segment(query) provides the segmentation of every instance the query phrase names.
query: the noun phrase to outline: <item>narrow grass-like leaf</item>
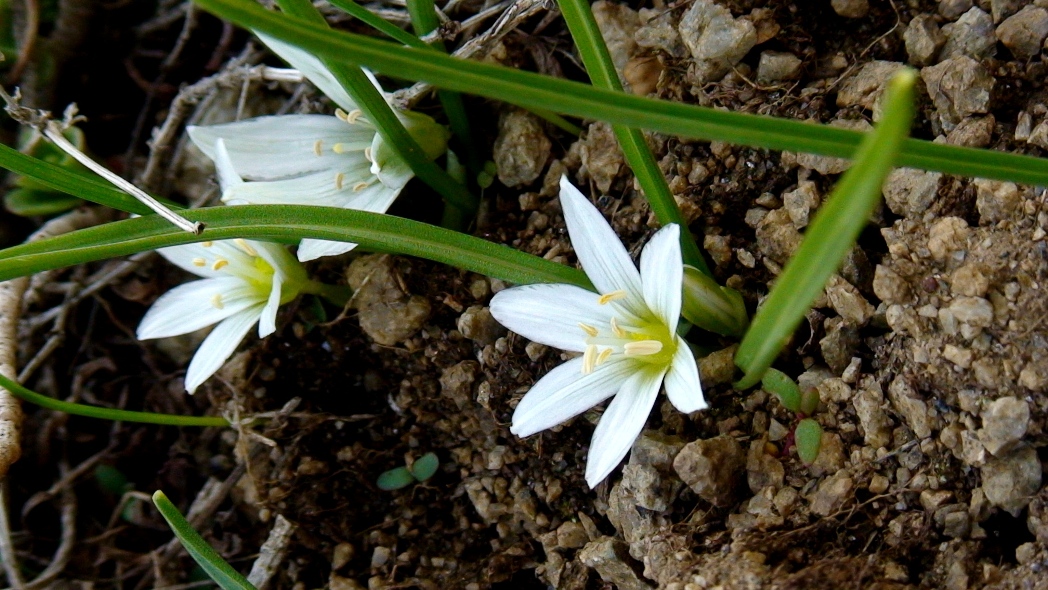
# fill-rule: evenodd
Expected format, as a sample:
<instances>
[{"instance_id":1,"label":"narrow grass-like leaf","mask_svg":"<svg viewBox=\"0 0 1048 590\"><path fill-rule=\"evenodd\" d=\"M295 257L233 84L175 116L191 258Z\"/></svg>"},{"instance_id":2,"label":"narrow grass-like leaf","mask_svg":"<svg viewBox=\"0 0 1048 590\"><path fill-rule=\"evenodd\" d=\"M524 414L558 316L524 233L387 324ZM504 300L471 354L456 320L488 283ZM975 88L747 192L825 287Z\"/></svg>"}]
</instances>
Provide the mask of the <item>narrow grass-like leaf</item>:
<instances>
[{"instance_id":1,"label":"narrow grass-like leaf","mask_svg":"<svg viewBox=\"0 0 1048 590\"><path fill-rule=\"evenodd\" d=\"M797 151L851 159L866 134L823 125L751 114L730 112L614 92L579 83L490 64L460 59L349 33L327 29L268 11L250 0L195 0L200 6L227 20L275 36L322 56L358 64L404 79L425 81L443 88L489 97L528 108L546 109L577 117L590 118L673 135L773 149ZM933 143L912 139L904 140L897 165L963 175L999 179L1038 185L1048 185L1048 159Z\"/></svg>"},{"instance_id":2,"label":"narrow grass-like leaf","mask_svg":"<svg viewBox=\"0 0 1048 590\"><path fill-rule=\"evenodd\" d=\"M735 362L746 374L736 386L741 389L750 387L759 381L801 321L803 317L852 247L880 197L882 183L894 165L902 143L908 132L914 111L914 89L917 73L906 68L889 81L882 120L859 149L855 164L846 172L812 222L802 242L777 279L769 295L757 312L736 354Z\"/></svg>"},{"instance_id":3,"label":"narrow grass-like leaf","mask_svg":"<svg viewBox=\"0 0 1048 590\"><path fill-rule=\"evenodd\" d=\"M407 46L424 49L428 47L423 41L383 19L366 8L351 0L328 0L331 4L345 11L349 14L387 36Z\"/></svg>"},{"instance_id":4,"label":"narrow grass-like leaf","mask_svg":"<svg viewBox=\"0 0 1048 590\"><path fill-rule=\"evenodd\" d=\"M44 186L69 195L126 212L144 215L154 214L149 208L131 196L117 189L107 182L96 177L70 170L54 164L26 155L11 147L0 143L0 166L14 173L34 179ZM181 206L166 200L157 199L172 208L181 208Z\"/></svg>"},{"instance_id":5,"label":"narrow grass-like leaf","mask_svg":"<svg viewBox=\"0 0 1048 590\"><path fill-rule=\"evenodd\" d=\"M676 223L681 227L680 237L683 261L707 275L711 273L660 169L654 155L649 147L641 130L618 124L612 126L626 161L632 170L652 210L662 225ZM577 47L587 72L594 86L618 92L624 92L610 54L587 0L560 0L561 12Z\"/></svg>"},{"instance_id":6,"label":"narrow grass-like leaf","mask_svg":"<svg viewBox=\"0 0 1048 590\"><path fill-rule=\"evenodd\" d=\"M208 228L199 236L180 231L155 216L142 217L115 222L0 250L0 281L46 270L137 253L168 246L211 240L244 238L294 243L306 238L353 242L369 250L417 256L519 284L542 283L564 283L593 288L583 272L579 270L510 248L461 233L394 216L351 210L323 207L276 205L245 205L192 210L185 213L188 219L204 222Z\"/></svg>"},{"instance_id":7,"label":"narrow grass-like leaf","mask_svg":"<svg viewBox=\"0 0 1048 590\"><path fill-rule=\"evenodd\" d=\"M153 502L187 552L204 570L210 578L224 590L257 590L246 578L234 569L195 531L186 519L162 491L158 490L153 494Z\"/></svg>"},{"instance_id":8,"label":"narrow grass-like leaf","mask_svg":"<svg viewBox=\"0 0 1048 590\"><path fill-rule=\"evenodd\" d=\"M48 397L28 389L7 377L0 375L0 387L8 390L16 397L30 403L52 410L60 411L68 414L117 421L179 426L220 427L229 426L229 422L224 418L215 416L187 416L123 410L72 403Z\"/></svg>"}]
</instances>

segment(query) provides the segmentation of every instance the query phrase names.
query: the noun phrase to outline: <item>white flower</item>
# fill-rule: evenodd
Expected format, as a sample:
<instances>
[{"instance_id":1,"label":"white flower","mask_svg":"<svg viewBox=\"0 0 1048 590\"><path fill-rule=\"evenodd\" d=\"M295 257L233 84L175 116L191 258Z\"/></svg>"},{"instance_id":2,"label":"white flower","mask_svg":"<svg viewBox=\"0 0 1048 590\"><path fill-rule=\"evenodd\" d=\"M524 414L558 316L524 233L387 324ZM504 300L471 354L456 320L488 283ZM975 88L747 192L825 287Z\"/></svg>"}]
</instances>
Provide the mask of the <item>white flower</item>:
<instances>
[{"instance_id":1,"label":"white flower","mask_svg":"<svg viewBox=\"0 0 1048 590\"><path fill-rule=\"evenodd\" d=\"M160 297L148 311L138 327L138 339L154 339L186 334L217 323L200 346L189 365L185 380L186 391L193 393L199 385L219 369L232 354L250 328L258 322L260 338L275 332L278 306L294 299L299 293L313 285L302 266L281 245L237 239L170 247L157 250L164 258L187 271L205 278L178 286Z\"/></svg>"},{"instance_id":2,"label":"white flower","mask_svg":"<svg viewBox=\"0 0 1048 590\"><path fill-rule=\"evenodd\" d=\"M223 191L222 200L229 204L293 204L326 206L384 213L413 175L412 170L384 141L332 74L318 59L299 49L270 37L258 35L272 50L296 68L339 106L336 115L293 115L265 116L238 122L209 126L190 126L187 131L194 144L216 163ZM403 110L397 115L432 160L446 151L447 130L427 116ZM351 243L306 239L300 245L298 256L301 261L344 253L356 246Z\"/></svg>"},{"instance_id":3,"label":"white flower","mask_svg":"<svg viewBox=\"0 0 1048 590\"><path fill-rule=\"evenodd\" d=\"M592 437L586 469L586 481L592 488L606 478L625 456L642 430L663 383L670 402L685 414L706 408L696 363L687 343L676 334L681 306L683 269L677 225L668 225L654 235L642 252L639 271L603 216L565 177L561 179L560 197L567 226L578 259L598 293L570 285L541 283L501 291L491 300L491 315L511 330L534 341L568 351L584 354L559 366L538 381L520 402L513 414L511 432L525 437L565 421L613 396Z\"/></svg>"}]
</instances>

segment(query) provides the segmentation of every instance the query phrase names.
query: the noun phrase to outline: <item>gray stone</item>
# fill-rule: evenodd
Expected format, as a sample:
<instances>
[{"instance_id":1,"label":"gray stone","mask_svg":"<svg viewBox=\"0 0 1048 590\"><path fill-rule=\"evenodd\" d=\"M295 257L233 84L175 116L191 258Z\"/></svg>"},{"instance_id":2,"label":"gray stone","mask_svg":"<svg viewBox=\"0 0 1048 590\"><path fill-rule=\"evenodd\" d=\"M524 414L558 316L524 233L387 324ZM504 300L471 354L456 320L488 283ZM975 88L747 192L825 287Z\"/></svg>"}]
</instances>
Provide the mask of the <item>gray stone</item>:
<instances>
[{"instance_id":1,"label":"gray stone","mask_svg":"<svg viewBox=\"0 0 1048 590\"><path fill-rule=\"evenodd\" d=\"M977 7L972 7L955 22L944 26L943 31L946 36L946 41L939 55L939 60L945 60L956 57L967 56L978 59L994 56L997 40L991 16Z\"/></svg>"},{"instance_id":2,"label":"gray stone","mask_svg":"<svg viewBox=\"0 0 1048 590\"><path fill-rule=\"evenodd\" d=\"M976 197L976 206L980 216L980 223L985 224L991 224L1011 219L1021 214L1021 193L1016 183L996 181L984 179L976 179L974 183L977 190Z\"/></svg>"},{"instance_id":3,"label":"gray stone","mask_svg":"<svg viewBox=\"0 0 1048 590\"><path fill-rule=\"evenodd\" d=\"M965 264L955 270L950 277L950 282L951 292L956 296L982 297L986 294L990 284L989 280L986 275L985 268L981 264L972 262Z\"/></svg>"},{"instance_id":4,"label":"gray stone","mask_svg":"<svg viewBox=\"0 0 1048 590\"><path fill-rule=\"evenodd\" d=\"M1032 129L1027 140L1028 143L1048 150L1048 119L1045 119Z\"/></svg>"},{"instance_id":5,"label":"gray stone","mask_svg":"<svg viewBox=\"0 0 1048 590\"><path fill-rule=\"evenodd\" d=\"M673 459L684 445L680 439L664 435L656 431L645 431L636 441L631 451L629 460L623 471L621 483L624 489L631 497L634 504L645 509L659 512L668 510L673 500L680 491L682 484L678 478L671 475Z\"/></svg>"},{"instance_id":6,"label":"gray stone","mask_svg":"<svg viewBox=\"0 0 1048 590\"><path fill-rule=\"evenodd\" d=\"M717 81L745 56L755 46L757 39L756 30L752 22L746 18L735 19L729 10L710 0L696 0L684 15L678 27L682 39L695 61L697 79L701 82Z\"/></svg>"},{"instance_id":7,"label":"gray stone","mask_svg":"<svg viewBox=\"0 0 1048 590\"><path fill-rule=\"evenodd\" d=\"M993 115L988 115L984 117L970 117L963 120L951 131L947 134L946 142L950 144L968 147L985 147L989 145L992 139L996 121Z\"/></svg>"},{"instance_id":8,"label":"gray stone","mask_svg":"<svg viewBox=\"0 0 1048 590\"><path fill-rule=\"evenodd\" d=\"M756 78L758 83L767 83L793 79L799 76L802 64L802 60L790 52L765 51L760 54Z\"/></svg>"},{"instance_id":9,"label":"gray stone","mask_svg":"<svg viewBox=\"0 0 1048 590\"><path fill-rule=\"evenodd\" d=\"M1002 457L994 457L988 460L982 468L982 489L990 503L1016 516L1030 501L1039 488L1041 481L1041 466L1036 450L1030 447L1024 447Z\"/></svg>"},{"instance_id":10,"label":"gray stone","mask_svg":"<svg viewBox=\"0 0 1048 590\"><path fill-rule=\"evenodd\" d=\"M959 250L964 251L967 247L967 239L971 232L965 220L957 217L942 217L929 228L928 248L929 252L935 260L944 260L954 252Z\"/></svg>"},{"instance_id":11,"label":"gray stone","mask_svg":"<svg viewBox=\"0 0 1048 590\"><path fill-rule=\"evenodd\" d=\"M489 308L485 306L470 306L457 318L457 327L464 337L474 341L477 345L482 347L493 344L500 337L506 334L507 330L493 318Z\"/></svg>"},{"instance_id":12,"label":"gray stone","mask_svg":"<svg viewBox=\"0 0 1048 590\"><path fill-rule=\"evenodd\" d=\"M886 203L891 211L899 215L916 217L922 215L931 205L936 197L942 173L908 168L899 168L892 171L888 176L882 188L883 195Z\"/></svg>"},{"instance_id":13,"label":"gray stone","mask_svg":"<svg viewBox=\"0 0 1048 590\"><path fill-rule=\"evenodd\" d=\"M751 441L746 460L747 482L750 489L755 494L768 487L777 489L783 485L785 470L780 460L766 452L767 438L762 436Z\"/></svg>"},{"instance_id":14,"label":"gray stone","mask_svg":"<svg viewBox=\"0 0 1048 590\"><path fill-rule=\"evenodd\" d=\"M733 345L729 347L712 353L698 360L698 366L701 378L701 382L705 385L712 385L730 383L734 377L736 367L734 363L734 355L738 345Z\"/></svg>"},{"instance_id":15,"label":"gray stone","mask_svg":"<svg viewBox=\"0 0 1048 590\"><path fill-rule=\"evenodd\" d=\"M912 19L903 34L906 50L909 57L909 63L915 66L920 67L931 65L943 46L946 40L932 14L921 14Z\"/></svg>"},{"instance_id":16,"label":"gray stone","mask_svg":"<svg viewBox=\"0 0 1048 590\"><path fill-rule=\"evenodd\" d=\"M1030 411L1026 401L1013 397L1002 397L987 405L981 413L983 427L977 434L987 451L996 457L1007 453L1016 448L1026 433L1030 422Z\"/></svg>"},{"instance_id":17,"label":"gray stone","mask_svg":"<svg viewBox=\"0 0 1048 590\"><path fill-rule=\"evenodd\" d=\"M674 459L673 466L678 475L694 492L707 501L719 507L729 506L734 503L739 482L746 460L746 455L737 441L729 435L720 435L710 439L694 441L686 445Z\"/></svg>"},{"instance_id":18,"label":"gray stone","mask_svg":"<svg viewBox=\"0 0 1048 590\"><path fill-rule=\"evenodd\" d=\"M657 49L662 51L673 57L680 58L685 57L688 51L681 38L674 15L673 11L641 9L640 14L642 20L649 18L634 34L634 39L638 46L646 48Z\"/></svg>"},{"instance_id":19,"label":"gray stone","mask_svg":"<svg viewBox=\"0 0 1048 590\"><path fill-rule=\"evenodd\" d=\"M811 211L819 206L820 198L815 182L805 180L800 182L795 190L783 193L783 205L794 225L798 229L802 229L807 226Z\"/></svg>"},{"instance_id":20,"label":"gray stone","mask_svg":"<svg viewBox=\"0 0 1048 590\"><path fill-rule=\"evenodd\" d=\"M834 11L840 16L848 18L862 18L868 15L869 9L869 4L868 0L832 0L831 5Z\"/></svg>"},{"instance_id":21,"label":"gray stone","mask_svg":"<svg viewBox=\"0 0 1048 590\"><path fill-rule=\"evenodd\" d=\"M629 564L630 558L626 553L627 549L626 544L615 538L606 536L589 543L579 552L578 558L582 563L596 571L604 581L609 583L620 590L650 590L650 586L640 579Z\"/></svg>"},{"instance_id":22,"label":"gray stone","mask_svg":"<svg viewBox=\"0 0 1048 590\"><path fill-rule=\"evenodd\" d=\"M970 9L973 5L973 0L940 0L938 6L938 11L940 15L949 20L955 20Z\"/></svg>"},{"instance_id":23,"label":"gray stone","mask_svg":"<svg viewBox=\"0 0 1048 590\"><path fill-rule=\"evenodd\" d=\"M924 400L920 398L915 390L910 386L905 377L897 376L888 387L888 397L896 411L901 415L917 438L922 439L931 436L933 429L936 425L935 417Z\"/></svg>"},{"instance_id":24,"label":"gray stone","mask_svg":"<svg viewBox=\"0 0 1048 590\"><path fill-rule=\"evenodd\" d=\"M847 324L854 326L864 326L874 314L875 309L853 285L838 275L832 275L828 281L825 290L826 297L833 308Z\"/></svg>"},{"instance_id":25,"label":"gray stone","mask_svg":"<svg viewBox=\"0 0 1048 590\"><path fill-rule=\"evenodd\" d=\"M629 60L637 51L637 45L633 36L642 24L638 13L625 4L598 0L591 5L592 13L611 56L613 63L621 78L624 67Z\"/></svg>"},{"instance_id":26,"label":"gray stone","mask_svg":"<svg viewBox=\"0 0 1048 590\"><path fill-rule=\"evenodd\" d=\"M843 82L838 92L836 102L839 107L860 106L874 112L874 120L879 119L880 101L887 83L895 73L906 66L899 62L883 61L877 60L865 64Z\"/></svg>"},{"instance_id":27,"label":"gray stone","mask_svg":"<svg viewBox=\"0 0 1048 590\"><path fill-rule=\"evenodd\" d=\"M857 329L841 318L831 318L826 319L823 326L826 334L819 342L823 358L834 373L841 374L850 364L859 342L859 337Z\"/></svg>"},{"instance_id":28,"label":"gray stone","mask_svg":"<svg viewBox=\"0 0 1048 590\"><path fill-rule=\"evenodd\" d=\"M811 505L810 509L812 513L821 516L828 516L836 512L843 507L844 503L853 497L854 480L842 470L831 477L822 482L810 498Z\"/></svg>"},{"instance_id":29,"label":"gray stone","mask_svg":"<svg viewBox=\"0 0 1048 590\"><path fill-rule=\"evenodd\" d=\"M954 317L959 321L976 327L985 328L991 326L993 319L993 305L987 300L980 297L958 297L950 304L949 308Z\"/></svg>"},{"instance_id":30,"label":"gray stone","mask_svg":"<svg viewBox=\"0 0 1048 590\"><path fill-rule=\"evenodd\" d=\"M546 135L539 120L528 112L516 108L503 113L499 120L499 131L493 147L493 156L500 181L508 187L517 187L529 184L539 177L551 153L552 143Z\"/></svg>"},{"instance_id":31,"label":"gray stone","mask_svg":"<svg viewBox=\"0 0 1048 590\"><path fill-rule=\"evenodd\" d=\"M462 410L472 403L472 387L480 370L480 365L475 361L463 361L444 369L439 380L441 387L441 393L452 400Z\"/></svg>"},{"instance_id":32,"label":"gray stone","mask_svg":"<svg viewBox=\"0 0 1048 590\"><path fill-rule=\"evenodd\" d=\"M840 174L849 168L851 163L848 159L836 158L805 153L796 154L796 161L798 165L814 170L823 175ZM864 119L833 119L828 125L841 128L864 132L872 129L872 125Z\"/></svg>"},{"instance_id":33,"label":"gray stone","mask_svg":"<svg viewBox=\"0 0 1048 590\"><path fill-rule=\"evenodd\" d=\"M580 173L587 174L601 192L607 192L622 169L625 162L621 149L610 124L603 122L598 122L590 125L585 134L577 143L575 147L578 151L581 161Z\"/></svg>"},{"instance_id":34,"label":"gray stone","mask_svg":"<svg viewBox=\"0 0 1048 590\"><path fill-rule=\"evenodd\" d=\"M557 543L558 548L573 549L585 546L589 540L586 530L581 524L571 521L566 521L562 525L556 529Z\"/></svg>"},{"instance_id":35,"label":"gray stone","mask_svg":"<svg viewBox=\"0 0 1048 590\"><path fill-rule=\"evenodd\" d=\"M1025 7L1017 13L1004 20L996 29L996 34L1003 45L1008 48L1018 60L1028 60L1039 55L1046 38L1048 38L1048 10L1031 5Z\"/></svg>"},{"instance_id":36,"label":"gray stone","mask_svg":"<svg viewBox=\"0 0 1048 590\"><path fill-rule=\"evenodd\" d=\"M760 252L780 265L784 264L791 257L803 238L794 225L786 209L777 209L767 213L759 222L756 229L756 235Z\"/></svg>"},{"instance_id":37,"label":"gray stone","mask_svg":"<svg viewBox=\"0 0 1048 590\"><path fill-rule=\"evenodd\" d=\"M877 384L873 382L871 386L859 392L853 399L853 404L863 432L866 445L875 449L888 446L891 440L891 423L883 409L884 399L883 393Z\"/></svg>"},{"instance_id":38,"label":"gray stone","mask_svg":"<svg viewBox=\"0 0 1048 590\"><path fill-rule=\"evenodd\" d=\"M424 325L430 314L431 307L427 299L420 296L412 295L406 300L371 305L358 309L358 319L361 327L367 335L373 339L376 343L387 346L393 346L407 339L416 333Z\"/></svg>"},{"instance_id":39,"label":"gray stone","mask_svg":"<svg viewBox=\"0 0 1048 590\"><path fill-rule=\"evenodd\" d=\"M882 301L888 304L904 304L912 302L913 292L908 282L891 268L884 265L876 265L872 286L875 295Z\"/></svg>"},{"instance_id":40,"label":"gray stone","mask_svg":"<svg viewBox=\"0 0 1048 590\"><path fill-rule=\"evenodd\" d=\"M945 130L950 131L967 116L988 111L995 80L980 63L968 56L960 56L943 61L939 64L921 69L921 74L934 104L942 126Z\"/></svg>"},{"instance_id":41,"label":"gray stone","mask_svg":"<svg viewBox=\"0 0 1048 590\"><path fill-rule=\"evenodd\" d=\"M989 0L991 13L994 23L1000 23L1001 21L1014 14L1025 4L1030 4L1029 0Z\"/></svg>"}]
</instances>

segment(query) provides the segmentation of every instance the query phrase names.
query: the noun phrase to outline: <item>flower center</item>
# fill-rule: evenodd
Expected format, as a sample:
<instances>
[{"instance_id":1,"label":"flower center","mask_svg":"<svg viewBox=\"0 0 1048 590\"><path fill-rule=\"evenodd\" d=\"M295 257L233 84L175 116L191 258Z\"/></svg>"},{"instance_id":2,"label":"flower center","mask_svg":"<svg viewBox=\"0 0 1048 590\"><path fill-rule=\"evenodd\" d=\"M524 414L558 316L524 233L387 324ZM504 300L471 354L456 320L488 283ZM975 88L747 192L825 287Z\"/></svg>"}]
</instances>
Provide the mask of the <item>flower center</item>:
<instances>
[{"instance_id":1,"label":"flower center","mask_svg":"<svg viewBox=\"0 0 1048 590\"><path fill-rule=\"evenodd\" d=\"M598 305L613 305L618 313L611 317L610 329L603 333L595 327L580 322L579 326L587 335L583 361L582 374L589 374L596 368L613 357L619 355L641 362L654 365L668 365L676 352L677 344L676 339L667 326L652 314L639 320L632 314L625 313L615 302L626 297L625 291L617 291L598 296Z\"/></svg>"}]
</instances>

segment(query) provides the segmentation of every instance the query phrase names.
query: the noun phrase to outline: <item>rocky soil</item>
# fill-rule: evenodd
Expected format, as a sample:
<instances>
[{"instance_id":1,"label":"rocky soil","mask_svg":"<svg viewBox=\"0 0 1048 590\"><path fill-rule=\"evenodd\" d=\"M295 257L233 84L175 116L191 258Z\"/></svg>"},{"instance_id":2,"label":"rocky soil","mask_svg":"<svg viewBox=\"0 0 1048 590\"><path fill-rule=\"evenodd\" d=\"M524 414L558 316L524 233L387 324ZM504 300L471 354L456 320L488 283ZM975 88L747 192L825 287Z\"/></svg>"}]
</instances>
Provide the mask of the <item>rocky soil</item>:
<instances>
[{"instance_id":1,"label":"rocky soil","mask_svg":"<svg viewBox=\"0 0 1048 590\"><path fill-rule=\"evenodd\" d=\"M200 337L139 345L130 334L149 303L184 275L152 257L69 313L69 336L28 385L51 395L174 412L196 408L236 415L267 413L267 422L224 432L110 426L36 411L25 456L10 478L14 506L24 503L20 548L30 564L44 564L56 546L61 507L79 498L79 533L62 588L176 586L194 576L187 557L162 546L171 538L148 505L103 486L99 466L124 474L129 491L163 489L185 509L193 505L206 536L239 568L247 572L264 542L279 563L265 575L270 588L676 588L1048 588L1048 493L1042 487L1048 413L1048 217L1045 188L900 169L884 186L885 202L776 365L819 393L823 451L813 465L803 465L788 441L792 417L764 390L732 390L734 342L692 333L708 352L700 367L710 410L683 416L662 399L624 466L593 491L582 480L587 447L599 409L523 441L508 432L512 410L532 383L568 356L504 331L485 306L504 283L420 260L361 253L318 263L315 273L352 285L357 295L343 312L306 299L285 311L276 336L250 341L218 377L190 400L181 391L181 370ZM1047 2L1011 0L772 2L696 0L674 5L593 4L617 65L632 91L696 104L867 129L876 119L883 84L900 66L918 67L923 85L914 136L961 145L1048 156ZM717 279L743 292L752 311L796 248L810 217L848 163L839 160L653 135L649 139L692 230L701 236ZM657 227L605 123L586 124L582 137L572 137L524 111L476 100L477 113L487 113L499 182L487 191L476 235L568 264L575 262L556 197L556 180L565 173L594 198L634 254ZM310 89L243 83L234 69L264 58L247 49L189 101L159 115L207 123L260 113L330 109ZM578 78L580 67L560 22L543 12L491 47L488 60ZM180 140L151 156L163 164L147 179L154 190L200 203L216 195L209 164ZM376 476L430 452L442 461L432 480L397 491L379 491ZM47 339L33 317L62 302L63 293L41 289L29 308L26 359ZM392 213L430 216L434 196L416 181ZM220 27L203 17L193 41L214 48ZM62 275L60 284L78 284L99 267ZM224 55L239 51L241 37L224 38ZM479 8L464 2L450 17L463 19Z\"/></svg>"}]
</instances>

